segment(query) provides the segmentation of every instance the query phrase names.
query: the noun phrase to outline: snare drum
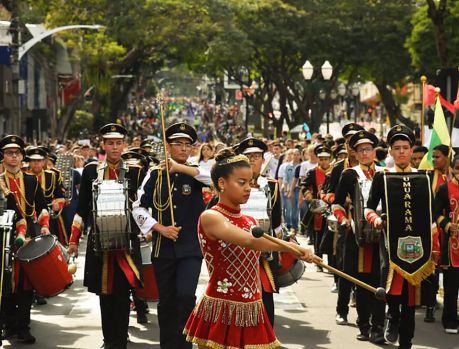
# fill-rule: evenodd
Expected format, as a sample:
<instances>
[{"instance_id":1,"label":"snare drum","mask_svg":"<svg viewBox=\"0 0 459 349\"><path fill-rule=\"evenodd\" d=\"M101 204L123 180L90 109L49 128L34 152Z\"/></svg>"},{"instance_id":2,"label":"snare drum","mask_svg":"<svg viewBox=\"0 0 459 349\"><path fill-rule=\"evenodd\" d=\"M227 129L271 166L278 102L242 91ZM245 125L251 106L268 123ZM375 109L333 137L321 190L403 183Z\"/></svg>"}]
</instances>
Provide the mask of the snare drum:
<instances>
[{"instance_id":1,"label":"snare drum","mask_svg":"<svg viewBox=\"0 0 459 349\"><path fill-rule=\"evenodd\" d=\"M336 218L333 214L330 214L327 218L327 226L329 231L336 233L338 233L339 229L339 224L337 219Z\"/></svg>"},{"instance_id":2,"label":"snare drum","mask_svg":"<svg viewBox=\"0 0 459 349\"><path fill-rule=\"evenodd\" d=\"M142 243L140 247L143 267L143 274L144 288L137 288L135 291L137 297L146 301L157 301L159 298L159 294L155 277L154 270L151 260L152 247L151 243Z\"/></svg>"},{"instance_id":3,"label":"snare drum","mask_svg":"<svg viewBox=\"0 0 459 349\"><path fill-rule=\"evenodd\" d=\"M278 272L278 283L280 287L287 287L292 285L300 279L305 271L305 266L303 262L295 257L289 253L285 252L280 252L280 262L281 266Z\"/></svg>"},{"instance_id":4,"label":"snare drum","mask_svg":"<svg viewBox=\"0 0 459 349\"><path fill-rule=\"evenodd\" d=\"M39 296L48 297L54 296L62 292L73 283L73 277L68 271L68 265L55 236L51 235L40 235L31 240L28 244L20 248L17 252L17 257L25 273Z\"/></svg>"},{"instance_id":5,"label":"snare drum","mask_svg":"<svg viewBox=\"0 0 459 349\"><path fill-rule=\"evenodd\" d=\"M101 182L94 182L93 187L94 213L94 220L97 225L96 236L96 249L102 251L122 250L128 248L129 243L130 225L129 219L130 215L128 208L129 206L128 200L127 183L113 180L105 180Z\"/></svg>"}]
</instances>

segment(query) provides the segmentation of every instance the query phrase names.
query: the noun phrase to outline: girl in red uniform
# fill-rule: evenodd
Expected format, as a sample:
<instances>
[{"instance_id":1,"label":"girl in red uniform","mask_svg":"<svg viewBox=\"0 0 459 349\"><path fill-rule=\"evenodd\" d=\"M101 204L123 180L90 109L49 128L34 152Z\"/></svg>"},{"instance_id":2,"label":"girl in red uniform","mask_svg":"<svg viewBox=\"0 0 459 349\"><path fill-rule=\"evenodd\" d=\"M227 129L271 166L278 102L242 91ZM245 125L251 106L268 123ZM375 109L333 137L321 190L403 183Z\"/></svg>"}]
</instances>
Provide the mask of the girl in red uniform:
<instances>
[{"instance_id":1,"label":"girl in red uniform","mask_svg":"<svg viewBox=\"0 0 459 349\"><path fill-rule=\"evenodd\" d=\"M280 346L271 326L262 303L259 285L259 257L261 251L287 251L278 245L263 238L257 239L250 234L251 229L257 222L251 217L240 214L240 204L247 202L251 191L250 182L252 178L252 171L248 158L243 155L235 155L231 149L224 149L217 156L211 172L212 181L220 193L218 204L201 215L198 230L200 244L207 266L210 278L206 291L189 318L184 330L188 341L198 344L199 349L211 348L220 349L276 348ZM301 259L308 262L321 261L310 250L291 244L303 253Z\"/></svg>"}]
</instances>

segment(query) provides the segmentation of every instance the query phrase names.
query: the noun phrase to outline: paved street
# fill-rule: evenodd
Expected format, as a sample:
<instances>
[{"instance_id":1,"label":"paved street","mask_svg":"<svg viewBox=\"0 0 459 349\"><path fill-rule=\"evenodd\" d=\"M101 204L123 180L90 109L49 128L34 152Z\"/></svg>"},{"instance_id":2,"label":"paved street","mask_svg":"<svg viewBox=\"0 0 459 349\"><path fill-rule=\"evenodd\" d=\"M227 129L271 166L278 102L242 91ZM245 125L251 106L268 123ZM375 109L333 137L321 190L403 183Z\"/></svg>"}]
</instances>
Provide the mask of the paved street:
<instances>
[{"instance_id":1,"label":"paved street","mask_svg":"<svg viewBox=\"0 0 459 349\"><path fill-rule=\"evenodd\" d=\"M327 273L317 273L313 266L308 265L307 271L296 285L283 290L277 298L276 332L284 348L294 349L311 348L374 348L378 347L367 342L359 342L354 338L358 331L355 325L356 316L354 308L350 310L350 326L337 326L334 322L336 295L330 292L334 277ZM91 349L98 348L102 342L98 299L95 295L88 293L82 285L82 279L84 259L82 255L78 261L78 270L75 283L69 290L49 300L46 306L34 307L32 318L32 332L37 338L37 344L33 347L42 349L59 348L68 348ZM426 324L422 321L423 311L419 311L416 321L415 349L450 349L459 348L459 335L445 335L438 320L433 324ZM155 303L150 303L149 325L137 325L134 311L131 317L129 348L143 349L148 348L159 348ZM206 273L203 272L198 292L202 294L207 278ZM20 348L25 346L4 342L4 348ZM440 312L436 312L436 318L440 318ZM388 349L396 347L387 344ZM304 239L300 238L301 242L305 243Z\"/></svg>"}]
</instances>

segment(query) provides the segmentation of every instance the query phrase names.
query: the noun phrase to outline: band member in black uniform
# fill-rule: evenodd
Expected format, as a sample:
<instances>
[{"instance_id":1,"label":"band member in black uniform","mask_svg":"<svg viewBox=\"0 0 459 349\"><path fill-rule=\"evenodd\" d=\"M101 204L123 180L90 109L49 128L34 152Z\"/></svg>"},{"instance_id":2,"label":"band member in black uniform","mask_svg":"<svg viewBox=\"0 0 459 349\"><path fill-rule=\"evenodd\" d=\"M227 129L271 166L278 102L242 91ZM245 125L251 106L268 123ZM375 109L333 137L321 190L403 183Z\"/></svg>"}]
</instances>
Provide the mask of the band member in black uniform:
<instances>
[{"instance_id":1,"label":"band member in black uniform","mask_svg":"<svg viewBox=\"0 0 459 349\"><path fill-rule=\"evenodd\" d=\"M88 236L84 278L84 284L88 289L88 291L99 295L104 345L105 349L126 349L127 345L130 304L130 290L141 285L141 262L138 232L134 223L131 224L132 231L129 235L131 249L127 247L112 251L99 251L96 242L96 234L103 234L93 221L93 181L120 180L124 178L129 182L129 197L133 197L138 189L133 185L137 180L139 172L126 167L121 157L122 152L125 146L124 139L127 132L125 128L116 124L107 124L100 129L100 133L103 138L102 148L106 151L106 161L91 162L85 166L82 174L78 207L73 221L68 253L77 255L80 238L84 227L82 222L88 220L92 230Z\"/></svg>"},{"instance_id":2,"label":"band member in black uniform","mask_svg":"<svg viewBox=\"0 0 459 349\"><path fill-rule=\"evenodd\" d=\"M17 214L15 245L22 246L28 238L35 236L34 224L38 222L41 234L49 234L49 216L42 189L35 176L26 174L21 171L22 162L24 155L24 142L19 136L11 135L3 138L0 142L0 148L4 158L3 164L5 169L0 178L0 187L7 200L7 209L14 210ZM12 295L4 299L4 308L6 317L5 332L4 338L11 338L17 335L18 340L25 343L35 343L36 339L30 332L29 326L30 322L30 312L33 299L33 291L30 283L23 271L19 261L15 261L13 265L12 282Z\"/></svg>"},{"instance_id":3,"label":"band member in black uniform","mask_svg":"<svg viewBox=\"0 0 459 349\"><path fill-rule=\"evenodd\" d=\"M251 195L246 204L241 205L241 210L243 214L252 216L256 219L259 225L265 228L267 233L274 236L282 238L282 213L279 186L277 180L260 176L264 159L263 155L267 150L267 146L263 141L253 138L247 138L241 142L237 148L237 153L246 155L249 159L253 175L253 179L251 183ZM262 296L263 302L272 326L274 326L275 313L273 295L275 292L279 292L278 274L279 264L279 254L274 252L263 255L260 260L260 274L262 289Z\"/></svg>"},{"instance_id":4,"label":"band member in black uniform","mask_svg":"<svg viewBox=\"0 0 459 349\"><path fill-rule=\"evenodd\" d=\"M50 170L46 170L46 162L47 153L42 149L38 147L31 147L27 149L26 154L29 160L29 174L36 176L38 181L40 184L47 204L50 211L52 210L54 213L51 218L50 223L50 230L52 234L56 236L61 244L65 246L68 244L68 237L63 219L60 214L65 204L64 191L62 185L59 181L59 174Z\"/></svg>"},{"instance_id":5,"label":"band member in black uniform","mask_svg":"<svg viewBox=\"0 0 459 349\"><path fill-rule=\"evenodd\" d=\"M408 281L408 276L395 268L397 260L389 259L389 251L386 244L390 244L393 239L386 226L384 233L385 243L381 243L381 284L386 286L388 310L387 316L388 320L386 324L384 336L387 342L395 343L399 338L399 349L411 349L415 326L415 305L420 304L420 285ZM387 140L390 146L390 154L393 158L396 165L387 172L405 173L418 172L410 164L415 137L411 129L402 125L397 125L390 130L387 136ZM374 175L365 212L365 218L375 229L381 229L385 227L385 223L381 217L376 211L381 202L382 214L388 214L386 204L387 200L386 196L394 191L386 193L387 184L383 170ZM433 272L434 266L430 259L439 259L439 243L432 238L427 239L415 236L416 242L424 245L418 250L421 256L416 258L428 259L421 269L423 275ZM405 205L404 212L401 208L400 215L406 219L406 210L411 212L418 205L407 204L402 201L399 205ZM398 250L404 246L399 239L399 246L391 246L396 252L396 256L403 252ZM395 236L406 234L406 227L401 226L400 231L391 233ZM432 236L431 227L427 225L426 230L428 235ZM419 207L426 208L427 202L418 203ZM412 217L418 219L424 219L427 217ZM425 241L429 241L429 246L425 245ZM425 251L430 251L425 256ZM406 189L400 189L406 193ZM427 192L432 190L428 187ZM427 211L432 208L427 207Z\"/></svg>"},{"instance_id":6,"label":"band member in black uniform","mask_svg":"<svg viewBox=\"0 0 459 349\"><path fill-rule=\"evenodd\" d=\"M379 238L373 239L368 235L373 234L378 237L381 232L357 223L351 226L351 222L364 221L363 205L362 211L357 212L354 205L350 219L344 207L349 196L353 203L360 198L355 198L356 184L360 187L365 203L368 198L368 194L374 173L382 168L375 166L376 147L379 139L372 133L365 131L359 131L350 138L349 145L354 151L360 165L344 170L335 193L335 200L332 206L333 212L340 225L345 226L346 232L345 239L343 268L345 272L375 287L379 287L380 279L379 246ZM360 330L357 339L364 341L369 340L374 343L384 343L383 329L385 316L385 304L375 298L373 294L360 287L356 287L356 306L358 315L357 324Z\"/></svg>"},{"instance_id":7,"label":"band member in black uniform","mask_svg":"<svg viewBox=\"0 0 459 349\"><path fill-rule=\"evenodd\" d=\"M444 298L442 318L442 322L445 332L449 334L457 334L459 323L457 302L459 286L459 238L458 234L459 230L459 156L455 156L452 163L452 179L441 185L435 197L434 208L435 206L434 218L438 227L442 229L443 233L441 244L441 250L440 265L443 271Z\"/></svg>"},{"instance_id":8,"label":"band member in black uniform","mask_svg":"<svg viewBox=\"0 0 459 349\"><path fill-rule=\"evenodd\" d=\"M145 178L138 193L138 199L133 205L133 216L143 234L153 238L153 251L152 260L159 292L158 315L158 320L160 328L160 344L162 349L172 349L191 348L191 343L187 343L182 332L196 301L196 290L200 273L202 260L202 254L198 243L197 226L199 215L204 211L204 204L202 194L202 188L211 184L210 174L191 166L186 163L191 152L192 146L197 141L197 135L194 128L184 123L177 123L168 127L166 131L166 149L170 157L169 162L170 180L171 188L168 188L167 178L163 166L152 168ZM170 204L174 213L174 221L172 221ZM169 200L169 189L172 195L172 204Z\"/></svg>"},{"instance_id":9,"label":"band member in black uniform","mask_svg":"<svg viewBox=\"0 0 459 349\"><path fill-rule=\"evenodd\" d=\"M346 159L335 163L331 172L329 182L327 186L327 192L323 199L326 203L333 204L335 197L335 192L342 174L344 170L358 165L354 150L351 149L349 145L350 138L357 132L364 129L363 127L356 123L349 123L342 128L342 135L345 140L345 144L348 155ZM336 311L336 323L340 325L345 325L348 323L347 318L349 310L349 304L351 296L352 283L342 278L338 279L338 295ZM335 250L335 259L337 268L341 270L343 269L344 247L346 235L343 229L339 229ZM349 201L344 207L346 211L349 215Z\"/></svg>"},{"instance_id":10,"label":"band member in black uniform","mask_svg":"<svg viewBox=\"0 0 459 349\"><path fill-rule=\"evenodd\" d=\"M433 196L435 197L441 185L445 183L450 177L449 151L450 152L449 146L441 144L434 147L432 153L432 158L433 170L429 171ZM426 311L424 319L425 322L435 322L435 310L437 303L437 295L439 287L439 279L440 269L437 265L437 270L428 278L422 283L422 297L421 304L426 307ZM436 232L441 244L441 237L444 235L441 227L438 227Z\"/></svg>"},{"instance_id":11,"label":"band member in black uniform","mask_svg":"<svg viewBox=\"0 0 459 349\"><path fill-rule=\"evenodd\" d=\"M132 175L130 177L132 181L128 184L134 188L139 188L144 178L147 171L146 165L148 160L139 152L132 151L132 148L128 151L123 153L121 156L123 160L128 167ZM147 313L148 311L148 305L146 301L137 297L134 289L132 293L137 319L138 324L144 324L148 323ZM130 194L129 201L131 206L130 207L132 210L132 203L137 200L137 191L130 191L129 194Z\"/></svg>"},{"instance_id":12,"label":"band member in black uniform","mask_svg":"<svg viewBox=\"0 0 459 349\"><path fill-rule=\"evenodd\" d=\"M326 176L329 175L332 169L331 162L332 153L330 149L323 145L319 145L313 150L318 158L318 166L308 171L306 175L305 180L301 183L303 195L306 201L310 202L314 199L320 199L322 196L322 188L325 184ZM320 250L320 246L322 239L324 227L324 218L322 213L313 213L312 223L314 232L314 246L315 254L322 258L322 253ZM322 267L318 266L318 271L322 271Z\"/></svg>"}]
</instances>

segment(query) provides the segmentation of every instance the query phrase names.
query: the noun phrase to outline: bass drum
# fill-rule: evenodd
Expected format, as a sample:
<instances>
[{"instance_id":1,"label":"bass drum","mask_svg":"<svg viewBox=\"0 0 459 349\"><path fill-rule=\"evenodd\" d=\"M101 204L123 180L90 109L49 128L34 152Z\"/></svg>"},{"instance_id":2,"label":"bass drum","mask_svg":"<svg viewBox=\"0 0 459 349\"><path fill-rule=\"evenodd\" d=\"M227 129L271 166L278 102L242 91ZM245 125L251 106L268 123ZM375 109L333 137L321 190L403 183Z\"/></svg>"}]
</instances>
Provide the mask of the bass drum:
<instances>
[{"instance_id":1,"label":"bass drum","mask_svg":"<svg viewBox=\"0 0 459 349\"><path fill-rule=\"evenodd\" d=\"M64 256L55 236L51 235L42 235L34 238L26 245L20 248L17 252L17 257L25 273L38 295L45 297L51 297L59 294L69 287L73 282L73 277L69 272L66 257Z\"/></svg>"},{"instance_id":2,"label":"bass drum","mask_svg":"<svg viewBox=\"0 0 459 349\"><path fill-rule=\"evenodd\" d=\"M155 277L155 272L151 260L152 247L151 243L142 243L140 247L141 251L142 260L143 268L143 280L144 284L142 288L136 288L135 291L137 297L143 300L148 301L159 301L159 294Z\"/></svg>"},{"instance_id":3,"label":"bass drum","mask_svg":"<svg viewBox=\"0 0 459 349\"><path fill-rule=\"evenodd\" d=\"M299 280L302 276L305 271L305 266L303 262L295 257L289 253L285 252L280 252L279 254L280 264L281 266L278 272L278 281L279 287L286 287L290 286Z\"/></svg>"}]
</instances>

